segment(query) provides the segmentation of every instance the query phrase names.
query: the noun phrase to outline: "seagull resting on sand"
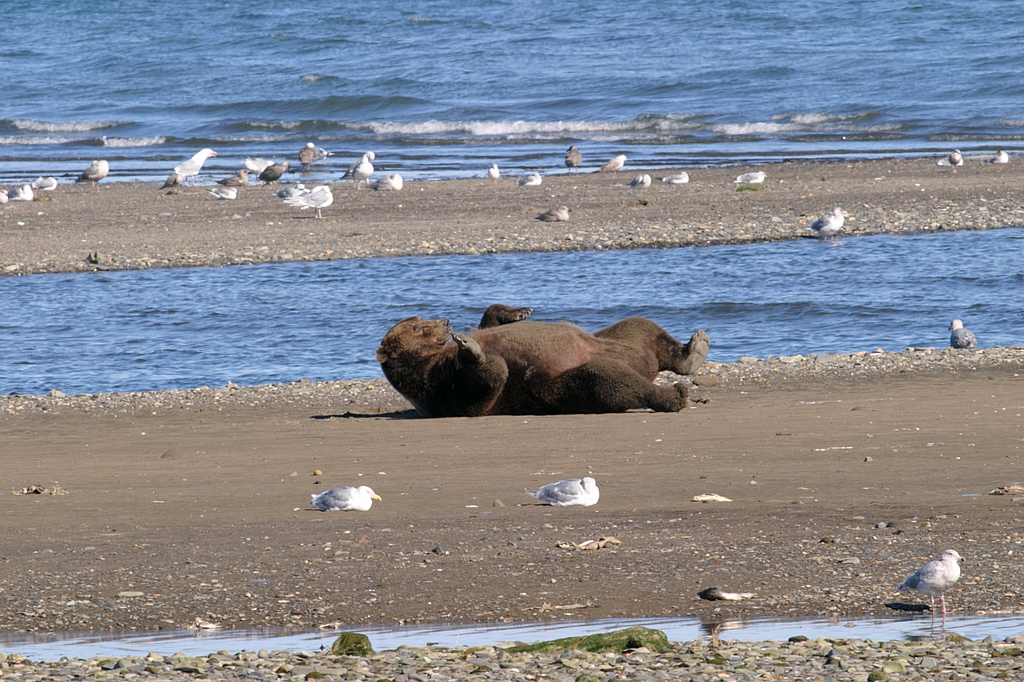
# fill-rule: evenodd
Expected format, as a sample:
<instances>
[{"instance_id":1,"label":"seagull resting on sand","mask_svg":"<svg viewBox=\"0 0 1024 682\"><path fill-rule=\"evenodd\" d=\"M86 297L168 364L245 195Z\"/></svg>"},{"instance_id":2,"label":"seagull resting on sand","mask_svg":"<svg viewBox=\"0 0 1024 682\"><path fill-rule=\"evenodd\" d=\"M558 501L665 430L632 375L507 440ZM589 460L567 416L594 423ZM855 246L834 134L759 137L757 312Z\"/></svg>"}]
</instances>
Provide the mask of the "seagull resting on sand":
<instances>
[{"instance_id":1,"label":"seagull resting on sand","mask_svg":"<svg viewBox=\"0 0 1024 682\"><path fill-rule=\"evenodd\" d=\"M28 201L30 202L34 200L34 193L30 184L25 184L21 186L12 188L8 190L8 199L11 201Z\"/></svg>"},{"instance_id":2,"label":"seagull resting on sand","mask_svg":"<svg viewBox=\"0 0 1024 682\"><path fill-rule=\"evenodd\" d=\"M109 172L109 163L105 160L94 160L91 164L76 180L76 182L91 182L95 188L98 182L107 176Z\"/></svg>"},{"instance_id":3,"label":"seagull resting on sand","mask_svg":"<svg viewBox=\"0 0 1024 682\"><path fill-rule=\"evenodd\" d=\"M989 163L1000 164L1004 164L1009 163L1009 155L1005 151L999 150L994 156L989 159Z\"/></svg>"},{"instance_id":4,"label":"seagull resting on sand","mask_svg":"<svg viewBox=\"0 0 1024 682\"><path fill-rule=\"evenodd\" d=\"M954 174L956 172L956 168L963 165L963 158L961 153L957 148L945 158L941 159L937 162L937 165L944 166L952 166Z\"/></svg>"},{"instance_id":5,"label":"seagull resting on sand","mask_svg":"<svg viewBox=\"0 0 1024 682\"><path fill-rule=\"evenodd\" d=\"M684 172L679 173L675 174L662 178L662 182L670 184L685 184L689 182L689 177L688 173Z\"/></svg>"},{"instance_id":6,"label":"seagull resting on sand","mask_svg":"<svg viewBox=\"0 0 1024 682\"><path fill-rule=\"evenodd\" d=\"M208 190L211 195L220 200L234 200L237 196L237 189L234 187L219 185L215 185Z\"/></svg>"},{"instance_id":7,"label":"seagull resting on sand","mask_svg":"<svg viewBox=\"0 0 1024 682\"><path fill-rule=\"evenodd\" d=\"M644 189L648 188L651 184L652 180L650 174L639 174L632 179L629 184L630 187L641 191L641 196Z\"/></svg>"},{"instance_id":8,"label":"seagull resting on sand","mask_svg":"<svg viewBox=\"0 0 1024 682\"><path fill-rule=\"evenodd\" d=\"M946 607L944 593L955 585L961 574L959 563L962 559L956 550L948 549L943 551L939 560L934 560L927 563L906 579L896 591L913 590L930 595L932 615L934 621L934 598L936 594L940 596L943 620L943 626L945 626Z\"/></svg>"},{"instance_id":9,"label":"seagull resting on sand","mask_svg":"<svg viewBox=\"0 0 1024 682\"><path fill-rule=\"evenodd\" d=\"M738 184L762 184L766 178L765 172L761 171L752 172L739 175L734 182Z\"/></svg>"},{"instance_id":10,"label":"seagull resting on sand","mask_svg":"<svg viewBox=\"0 0 1024 682\"><path fill-rule=\"evenodd\" d=\"M248 186L248 170L243 168L239 170L237 175L230 176L217 181L217 184L231 187Z\"/></svg>"},{"instance_id":11,"label":"seagull resting on sand","mask_svg":"<svg viewBox=\"0 0 1024 682\"><path fill-rule=\"evenodd\" d=\"M57 188L58 184L57 180L53 177L40 177L31 183L31 185L34 190L47 191L51 191Z\"/></svg>"},{"instance_id":12,"label":"seagull resting on sand","mask_svg":"<svg viewBox=\"0 0 1024 682\"><path fill-rule=\"evenodd\" d=\"M195 187L195 179L207 159L213 157L217 156L216 152L208 148L204 148L195 154L188 160L174 168L174 172L181 176L184 184L191 178L191 184Z\"/></svg>"},{"instance_id":13,"label":"seagull resting on sand","mask_svg":"<svg viewBox=\"0 0 1024 682\"><path fill-rule=\"evenodd\" d=\"M959 349L977 349L977 341L975 335L969 330L964 328L961 320L955 318L951 323L949 329L951 331L950 342L951 347Z\"/></svg>"},{"instance_id":14,"label":"seagull resting on sand","mask_svg":"<svg viewBox=\"0 0 1024 682\"><path fill-rule=\"evenodd\" d=\"M398 191L402 189L404 185L403 177L396 173L390 176L379 179L369 184L369 188L379 191Z\"/></svg>"},{"instance_id":15,"label":"seagull resting on sand","mask_svg":"<svg viewBox=\"0 0 1024 682\"><path fill-rule=\"evenodd\" d=\"M310 193L310 190L300 183L293 186L283 188L276 191L274 194L282 200L305 195Z\"/></svg>"},{"instance_id":16,"label":"seagull resting on sand","mask_svg":"<svg viewBox=\"0 0 1024 682\"><path fill-rule=\"evenodd\" d=\"M173 173L168 176L163 185L159 189L161 190L176 187L182 184L182 176L177 173Z\"/></svg>"},{"instance_id":17,"label":"seagull resting on sand","mask_svg":"<svg viewBox=\"0 0 1024 682\"><path fill-rule=\"evenodd\" d=\"M371 151L365 153L359 161L352 164L341 179L352 178L357 185L364 180L367 182L374 172L374 168L372 162L375 158L375 154Z\"/></svg>"},{"instance_id":18,"label":"seagull resting on sand","mask_svg":"<svg viewBox=\"0 0 1024 682\"><path fill-rule=\"evenodd\" d=\"M577 172L582 162L581 154L575 145L571 145L566 152L565 157L565 166L572 172Z\"/></svg>"},{"instance_id":19,"label":"seagull resting on sand","mask_svg":"<svg viewBox=\"0 0 1024 682\"><path fill-rule=\"evenodd\" d=\"M533 173L533 174L520 177L517 182L518 186L529 187L541 186L543 180L539 173Z\"/></svg>"},{"instance_id":20,"label":"seagull resting on sand","mask_svg":"<svg viewBox=\"0 0 1024 682\"><path fill-rule=\"evenodd\" d=\"M585 477L581 479L568 479L545 485L533 493L527 490L527 494L546 504L553 506L592 506L598 502L600 493L595 480L591 477Z\"/></svg>"},{"instance_id":21,"label":"seagull resting on sand","mask_svg":"<svg viewBox=\"0 0 1024 682\"><path fill-rule=\"evenodd\" d=\"M321 209L330 206L333 202L333 195L329 187L325 185L315 187L306 194L304 194L284 199L284 203L292 206L296 206L303 210L314 208L316 209L315 218L319 219L322 218Z\"/></svg>"},{"instance_id":22,"label":"seagull resting on sand","mask_svg":"<svg viewBox=\"0 0 1024 682\"><path fill-rule=\"evenodd\" d=\"M832 238L844 226L844 216L841 207L835 207L832 214L821 217L812 222L808 229L812 230L820 237L824 239Z\"/></svg>"},{"instance_id":23,"label":"seagull resting on sand","mask_svg":"<svg viewBox=\"0 0 1024 682\"><path fill-rule=\"evenodd\" d=\"M374 500L379 501L383 499L367 486L356 487L344 486L330 489L319 494L311 494L311 504L322 511L368 511L371 507Z\"/></svg>"},{"instance_id":24,"label":"seagull resting on sand","mask_svg":"<svg viewBox=\"0 0 1024 682\"><path fill-rule=\"evenodd\" d=\"M599 168L597 172L614 172L622 169L627 159L626 155L617 155L610 160L605 164Z\"/></svg>"},{"instance_id":25,"label":"seagull resting on sand","mask_svg":"<svg viewBox=\"0 0 1024 682\"><path fill-rule=\"evenodd\" d=\"M537 219L541 221L548 222L569 221L569 208L563 205L549 210L537 216Z\"/></svg>"}]
</instances>

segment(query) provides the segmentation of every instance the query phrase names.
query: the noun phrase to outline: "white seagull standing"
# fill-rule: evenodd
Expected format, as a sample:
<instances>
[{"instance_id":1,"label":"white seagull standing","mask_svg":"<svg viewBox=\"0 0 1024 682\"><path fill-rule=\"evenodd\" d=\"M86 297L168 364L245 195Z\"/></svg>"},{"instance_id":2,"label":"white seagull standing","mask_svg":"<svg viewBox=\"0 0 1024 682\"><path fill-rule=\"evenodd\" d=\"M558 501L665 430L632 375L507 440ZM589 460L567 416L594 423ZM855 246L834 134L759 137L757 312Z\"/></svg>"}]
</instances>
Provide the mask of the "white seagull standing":
<instances>
[{"instance_id":1,"label":"white seagull standing","mask_svg":"<svg viewBox=\"0 0 1024 682\"><path fill-rule=\"evenodd\" d=\"M204 148L195 154L188 160L174 168L174 172L181 176L184 183L191 179L191 184L195 186L195 179L207 159L213 157L217 156L216 152L208 148Z\"/></svg>"},{"instance_id":2,"label":"white seagull standing","mask_svg":"<svg viewBox=\"0 0 1024 682\"><path fill-rule=\"evenodd\" d=\"M953 348L962 349L977 349L977 340L974 334L963 326L962 321L958 319L954 319L951 323L949 329L951 331L950 344Z\"/></svg>"},{"instance_id":3,"label":"white seagull standing","mask_svg":"<svg viewBox=\"0 0 1024 682\"><path fill-rule=\"evenodd\" d=\"M284 203L292 206L296 206L303 210L311 208L316 209L315 218L322 218L321 210L329 206L333 203L333 195L329 187L325 185L321 185L313 188L309 193L284 199Z\"/></svg>"},{"instance_id":4,"label":"white seagull standing","mask_svg":"<svg viewBox=\"0 0 1024 682\"><path fill-rule=\"evenodd\" d=\"M762 184L766 178L766 173L762 171L758 171L738 175L734 182L738 184Z\"/></svg>"},{"instance_id":5,"label":"white seagull standing","mask_svg":"<svg viewBox=\"0 0 1024 682\"><path fill-rule=\"evenodd\" d=\"M322 511L368 511L371 507L374 500L379 501L383 499L367 486L356 487L344 486L330 489L319 494L311 494L311 504Z\"/></svg>"},{"instance_id":6,"label":"white seagull standing","mask_svg":"<svg viewBox=\"0 0 1024 682\"><path fill-rule=\"evenodd\" d=\"M632 179L629 185L632 188L640 190L641 196L643 195L643 190L647 188L651 185L652 180L650 174L639 174Z\"/></svg>"},{"instance_id":7,"label":"white seagull standing","mask_svg":"<svg viewBox=\"0 0 1024 682\"><path fill-rule=\"evenodd\" d=\"M231 186L215 185L208 190L210 194L219 200L234 200L237 196L237 191L236 187Z\"/></svg>"},{"instance_id":8,"label":"white seagull standing","mask_svg":"<svg viewBox=\"0 0 1024 682\"><path fill-rule=\"evenodd\" d=\"M94 160L86 170L82 172L80 176L76 179L76 182L88 182L92 183L94 187L98 187L98 182L107 176L109 172L109 163L105 160Z\"/></svg>"},{"instance_id":9,"label":"white seagull standing","mask_svg":"<svg viewBox=\"0 0 1024 682\"><path fill-rule=\"evenodd\" d=\"M995 155L989 159L989 163L1000 164L1005 164L1009 163L1009 155L1005 151L999 150L1001 151L997 151Z\"/></svg>"},{"instance_id":10,"label":"white seagull standing","mask_svg":"<svg viewBox=\"0 0 1024 682\"><path fill-rule=\"evenodd\" d=\"M31 183L32 189L43 191L51 191L57 188L58 184L57 180L53 177L40 177Z\"/></svg>"},{"instance_id":11,"label":"white seagull standing","mask_svg":"<svg viewBox=\"0 0 1024 682\"><path fill-rule=\"evenodd\" d=\"M500 177L500 171L497 163L492 163L491 167L488 169L487 174L488 178L494 181L498 180Z\"/></svg>"},{"instance_id":12,"label":"white seagull standing","mask_svg":"<svg viewBox=\"0 0 1024 682\"><path fill-rule=\"evenodd\" d=\"M953 172L955 173L957 167L963 166L963 158L961 153L957 148L945 158L941 159L937 162L937 165L944 166L949 166L953 168Z\"/></svg>"},{"instance_id":13,"label":"white seagull standing","mask_svg":"<svg viewBox=\"0 0 1024 682\"><path fill-rule=\"evenodd\" d=\"M567 479L546 485L534 492L527 491L527 494L551 506L592 506L598 502L600 493L595 480L591 477L585 477L581 479Z\"/></svg>"},{"instance_id":14,"label":"white seagull standing","mask_svg":"<svg viewBox=\"0 0 1024 682\"><path fill-rule=\"evenodd\" d=\"M812 222L808 229L812 230L819 236L824 239L832 238L844 226L844 216L841 207L835 207L832 214L821 217Z\"/></svg>"},{"instance_id":15,"label":"white seagull standing","mask_svg":"<svg viewBox=\"0 0 1024 682\"><path fill-rule=\"evenodd\" d=\"M31 185L25 184L19 187L15 187L8 190L8 197L10 201L28 201L30 202L34 200L34 194Z\"/></svg>"},{"instance_id":16,"label":"white seagull standing","mask_svg":"<svg viewBox=\"0 0 1024 682\"><path fill-rule=\"evenodd\" d=\"M956 550L948 549L943 551L939 560L934 560L927 563L906 579L896 591L913 590L929 595L931 600L932 617L934 621L934 598L936 594L940 596L943 620L943 627L945 627L945 617L947 612L944 597L944 593L955 585L961 574L959 563L962 559Z\"/></svg>"},{"instance_id":17,"label":"white seagull standing","mask_svg":"<svg viewBox=\"0 0 1024 682\"><path fill-rule=\"evenodd\" d=\"M538 173L533 173L533 174L520 177L517 183L519 186L530 187L540 186L543 181L542 176Z\"/></svg>"},{"instance_id":18,"label":"white seagull standing","mask_svg":"<svg viewBox=\"0 0 1024 682\"><path fill-rule=\"evenodd\" d=\"M371 151L365 153L359 161L352 164L341 179L352 178L357 185L363 181L368 181L374 172L374 168L372 162L375 158L375 154Z\"/></svg>"},{"instance_id":19,"label":"white seagull standing","mask_svg":"<svg viewBox=\"0 0 1024 682\"><path fill-rule=\"evenodd\" d=\"M662 178L662 182L670 184L685 184L689 182L689 177L688 173L684 172L679 173L675 174Z\"/></svg>"},{"instance_id":20,"label":"white seagull standing","mask_svg":"<svg viewBox=\"0 0 1024 682\"><path fill-rule=\"evenodd\" d=\"M400 174L395 173L390 176L379 179L369 184L369 188L379 191L398 191L402 189L404 185L404 181Z\"/></svg>"},{"instance_id":21,"label":"white seagull standing","mask_svg":"<svg viewBox=\"0 0 1024 682\"><path fill-rule=\"evenodd\" d=\"M597 172L614 172L620 170L624 167L627 157L624 155L617 155L611 159L605 164L599 168Z\"/></svg>"}]
</instances>

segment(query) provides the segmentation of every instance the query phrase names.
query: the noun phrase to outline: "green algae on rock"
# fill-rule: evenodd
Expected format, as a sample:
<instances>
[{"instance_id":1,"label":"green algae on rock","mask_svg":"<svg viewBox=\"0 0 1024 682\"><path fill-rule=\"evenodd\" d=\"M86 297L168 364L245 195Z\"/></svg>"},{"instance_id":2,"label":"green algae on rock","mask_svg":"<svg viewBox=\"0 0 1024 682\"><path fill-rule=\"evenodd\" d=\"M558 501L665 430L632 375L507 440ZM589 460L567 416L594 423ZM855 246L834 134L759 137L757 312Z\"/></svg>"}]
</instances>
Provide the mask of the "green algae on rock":
<instances>
[{"instance_id":1,"label":"green algae on rock","mask_svg":"<svg viewBox=\"0 0 1024 682\"><path fill-rule=\"evenodd\" d=\"M671 648L665 633L659 630L640 627L634 627L612 632L544 641L508 648L509 653L552 653L570 649L595 653L610 652L622 652L643 647L661 653L667 651Z\"/></svg>"}]
</instances>

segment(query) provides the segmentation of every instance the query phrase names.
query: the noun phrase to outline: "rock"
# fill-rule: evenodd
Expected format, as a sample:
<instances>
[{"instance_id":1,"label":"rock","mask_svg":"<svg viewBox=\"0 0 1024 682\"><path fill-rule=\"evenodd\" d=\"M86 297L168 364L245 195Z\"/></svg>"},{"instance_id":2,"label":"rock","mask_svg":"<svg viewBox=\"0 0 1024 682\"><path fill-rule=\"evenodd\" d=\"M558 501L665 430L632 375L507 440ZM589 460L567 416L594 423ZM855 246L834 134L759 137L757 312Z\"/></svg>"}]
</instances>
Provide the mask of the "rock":
<instances>
[{"instance_id":1,"label":"rock","mask_svg":"<svg viewBox=\"0 0 1024 682\"><path fill-rule=\"evenodd\" d=\"M507 506L499 499L495 499L492 504L492 507L497 508L501 508Z\"/></svg>"},{"instance_id":2,"label":"rock","mask_svg":"<svg viewBox=\"0 0 1024 682\"><path fill-rule=\"evenodd\" d=\"M375 653L372 647L369 639L365 634L350 632L342 632L332 645L330 653L336 656L366 656Z\"/></svg>"},{"instance_id":3,"label":"rock","mask_svg":"<svg viewBox=\"0 0 1024 682\"><path fill-rule=\"evenodd\" d=\"M169 459L180 458L181 454L175 450L171 449L166 451L161 455L161 459Z\"/></svg>"},{"instance_id":4,"label":"rock","mask_svg":"<svg viewBox=\"0 0 1024 682\"><path fill-rule=\"evenodd\" d=\"M47 397L65 397L64 393L57 389L53 389L46 393Z\"/></svg>"},{"instance_id":5,"label":"rock","mask_svg":"<svg viewBox=\"0 0 1024 682\"><path fill-rule=\"evenodd\" d=\"M718 381L717 377L709 375L693 376L692 381L695 386L706 387L718 386Z\"/></svg>"},{"instance_id":6,"label":"rock","mask_svg":"<svg viewBox=\"0 0 1024 682\"><path fill-rule=\"evenodd\" d=\"M610 652L622 653L628 650L644 647L652 651L663 652L670 650L671 646L664 631L640 627L635 627L617 631L580 637L572 637L538 642L533 644L511 647L507 651L511 653L557 653L568 649L586 651L595 653Z\"/></svg>"}]
</instances>

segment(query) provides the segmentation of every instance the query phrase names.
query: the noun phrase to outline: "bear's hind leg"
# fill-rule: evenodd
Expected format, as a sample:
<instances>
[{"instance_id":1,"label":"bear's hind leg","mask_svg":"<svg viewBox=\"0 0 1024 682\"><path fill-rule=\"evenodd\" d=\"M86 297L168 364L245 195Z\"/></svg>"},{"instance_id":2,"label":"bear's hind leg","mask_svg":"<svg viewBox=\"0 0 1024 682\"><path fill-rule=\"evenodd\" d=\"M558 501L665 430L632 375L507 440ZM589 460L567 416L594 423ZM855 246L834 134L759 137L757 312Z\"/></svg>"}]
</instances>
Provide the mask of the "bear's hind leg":
<instances>
[{"instance_id":1,"label":"bear's hind leg","mask_svg":"<svg viewBox=\"0 0 1024 682\"><path fill-rule=\"evenodd\" d=\"M658 363L658 370L671 370L678 374L687 375L694 374L707 357L710 342L707 334L702 330L696 330L687 344L682 344L666 331L654 322L645 318L634 317L625 319L594 333L595 337L616 340L637 349L654 353Z\"/></svg>"},{"instance_id":2,"label":"bear's hind leg","mask_svg":"<svg viewBox=\"0 0 1024 682\"><path fill-rule=\"evenodd\" d=\"M623 362L607 358L599 358L568 371L560 376L556 386L549 395L544 396L553 413L571 414L580 413L611 413L624 412L631 409L650 409L660 412L678 412L688 405L688 390L681 384L664 387L653 384Z\"/></svg>"}]
</instances>

